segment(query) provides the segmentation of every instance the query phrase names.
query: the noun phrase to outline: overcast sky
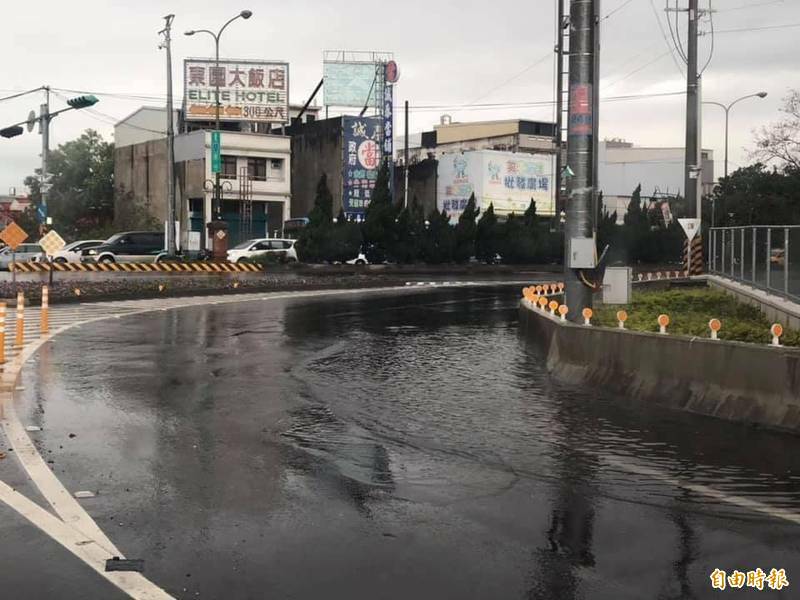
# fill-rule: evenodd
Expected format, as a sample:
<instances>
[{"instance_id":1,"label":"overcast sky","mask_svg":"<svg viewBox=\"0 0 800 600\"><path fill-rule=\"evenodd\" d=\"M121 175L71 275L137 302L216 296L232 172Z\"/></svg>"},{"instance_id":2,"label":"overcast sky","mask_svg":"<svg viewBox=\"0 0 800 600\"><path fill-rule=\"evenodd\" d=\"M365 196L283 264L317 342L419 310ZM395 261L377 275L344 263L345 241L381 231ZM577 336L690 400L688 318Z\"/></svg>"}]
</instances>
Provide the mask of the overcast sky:
<instances>
[{"instance_id":1,"label":"overcast sky","mask_svg":"<svg viewBox=\"0 0 800 600\"><path fill-rule=\"evenodd\" d=\"M445 112L458 121L510 118L553 119L551 106L482 107L473 105L547 102L553 98L553 49L555 0L406 0L387 9L383 2L355 0L294 0L290 2L240 0L241 5L178 0L167 2L151 0L84 0L80 3L44 0L6 3L3 14L8 33L0 37L1 72L0 97L46 84L54 88L94 91L101 100L94 111L74 111L54 119L51 130L51 149L93 127L112 140L113 123L149 101L103 95L107 93L153 96L152 104L165 95L165 56L157 47L165 13L175 13L173 53L177 105L181 92L181 62L184 57L213 55L213 43L209 36L184 37L184 29L215 28L245 7L254 13L250 20L233 22L222 38L222 57L249 59L278 59L290 62L291 103L303 103L321 77L323 50L331 49L393 51L402 73L395 95L396 104L411 101L411 132L430 129ZM781 99L791 87L800 87L800 27L751 30L755 28L800 23L800 0L713 0L715 35L714 54L703 79L704 98L726 103L742 95L763 90L770 94L765 100L746 100L731 112L731 169L748 162L747 148L751 147L752 130L778 118ZM604 0L601 97L682 91L686 80L670 54L663 0ZM601 105L601 138L624 138L638 145L683 146L684 99L680 95L624 101L604 101ZM39 165L40 139L36 129L19 137L0 140L0 194L13 185L22 190L22 180ZM715 150L718 175L722 169L724 111L710 105L703 116L704 146ZM38 93L0 103L0 126L24 120L31 109L37 109L44 96ZM62 99L54 96L51 111L64 106ZM708 52L710 36L703 37L704 56Z\"/></svg>"}]
</instances>

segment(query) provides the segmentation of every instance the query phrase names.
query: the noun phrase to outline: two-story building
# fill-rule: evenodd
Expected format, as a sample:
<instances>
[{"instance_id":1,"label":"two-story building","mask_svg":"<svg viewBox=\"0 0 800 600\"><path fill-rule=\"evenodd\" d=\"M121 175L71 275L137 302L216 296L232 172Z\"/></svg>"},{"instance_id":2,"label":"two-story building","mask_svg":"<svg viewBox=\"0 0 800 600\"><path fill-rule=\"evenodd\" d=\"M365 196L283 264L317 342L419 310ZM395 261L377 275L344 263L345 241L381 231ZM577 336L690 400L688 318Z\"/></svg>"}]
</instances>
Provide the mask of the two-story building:
<instances>
[{"instance_id":1,"label":"two-story building","mask_svg":"<svg viewBox=\"0 0 800 600\"><path fill-rule=\"evenodd\" d=\"M193 250L211 246L205 224L218 218L226 222L230 245L255 237L276 237L282 234L283 222L291 216L291 139L278 127L265 132L255 131L246 123L225 123L221 136L221 201L218 206L213 203L215 175L211 167L211 124L181 123L176 112L179 133L174 142L177 219L180 225L179 243L182 248ZM167 210L167 146L165 134L166 110L154 107L142 107L115 126L115 204L122 213L128 204L140 207L159 223L165 223ZM304 115L304 121L313 122L319 109L312 106ZM292 107L291 116L296 118L301 107Z\"/></svg>"}]
</instances>

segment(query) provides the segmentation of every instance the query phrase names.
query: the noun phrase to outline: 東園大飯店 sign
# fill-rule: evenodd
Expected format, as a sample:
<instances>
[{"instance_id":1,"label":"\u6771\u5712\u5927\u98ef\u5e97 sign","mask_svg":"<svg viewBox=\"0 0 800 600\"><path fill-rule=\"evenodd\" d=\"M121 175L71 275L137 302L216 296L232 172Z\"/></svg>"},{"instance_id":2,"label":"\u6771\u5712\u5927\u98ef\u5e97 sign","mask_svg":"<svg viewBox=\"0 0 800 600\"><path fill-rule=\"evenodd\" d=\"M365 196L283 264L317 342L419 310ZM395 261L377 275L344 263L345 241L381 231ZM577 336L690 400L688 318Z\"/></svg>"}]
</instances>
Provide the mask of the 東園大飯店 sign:
<instances>
[{"instance_id":1,"label":"\u6771\u5712\u5927\u98ef\u5e97 sign","mask_svg":"<svg viewBox=\"0 0 800 600\"><path fill-rule=\"evenodd\" d=\"M289 71L287 63L277 62L220 60L218 64L214 59L185 59L184 64L184 103L187 120L213 121L217 118L216 95L218 89L220 98L219 121L248 121L270 123L289 123Z\"/></svg>"}]
</instances>

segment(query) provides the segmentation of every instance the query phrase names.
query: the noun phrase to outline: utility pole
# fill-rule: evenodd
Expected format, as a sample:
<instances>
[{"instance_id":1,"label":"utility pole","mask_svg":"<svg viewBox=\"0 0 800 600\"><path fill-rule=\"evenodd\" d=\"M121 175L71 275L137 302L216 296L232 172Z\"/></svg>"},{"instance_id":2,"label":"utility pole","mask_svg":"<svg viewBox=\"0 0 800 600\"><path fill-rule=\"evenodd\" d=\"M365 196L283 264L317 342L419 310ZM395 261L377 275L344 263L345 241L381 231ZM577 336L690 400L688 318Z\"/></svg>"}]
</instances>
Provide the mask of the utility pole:
<instances>
[{"instance_id":1,"label":"utility pole","mask_svg":"<svg viewBox=\"0 0 800 600\"><path fill-rule=\"evenodd\" d=\"M565 42L565 31L569 31L569 21L565 14L565 0L557 0L557 44L555 50L557 55L556 62L556 121L555 130L556 168L554 177L555 193L555 214L554 219L558 219L561 211L564 209L563 196L564 142L564 86L564 76L569 73L564 68Z\"/></svg>"},{"instance_id":2,"label":"utility pole","mask_svg":"<svg viewBox=\"0 0 800 600\"><path fill-rule=\"evenodd\" d=\"M409 173L409 102L406 100L404 104L404 202L403 207L408 210L408 195Z\"/></svg>"},{"instance_id":3,"label":"utility pole","mask_svg":"<svg viewBox=\"0 0 800 600\"><path fill-rule=\"evenodd\" d=\"M175 224L176 218L176 197L174 167L174 138L173 105L172 69L171 52L171 25L174 19L174 14L165 15L165 28L160 32L164 37L161 47L166 50L167 76L167 96L166 111L167 125L166 129L167 135L167 201L166 224L166 248L168 255L172 256L176 254Z\"/></svg>"},{"instance_id":4,"label":"utility pole","mask_svg":"<svg viewBox=\"0 0 800 600\"><path fill-rule=\"evenodd\" d=\"M700 134L699 130L700 116L700 75L698 71L698 0L688 0L687 74L686 116L685 171L685 193L689 218L702 218L700 187L701 177Z\"/></svg>"},{"instance_id":5,"label":"utility pole","mask_svg":"<svg viewBox=\"0 0 800 600\"><path fill-rule=\"evenodd\" d=\"M42 138L41 163L41 179L40 190L41 200L40 205L43 213L42 220L42 224L46 226L48 214L47 205L47 195L49 190L48 171L49 139L49 129L51 118L49 107L49 86L44 86L45 102L40 105L40 115L39 119L40 131Z\"/></svg>"},{"instance_id":6,"label":"utility pole","mask_svg":"<svg viewBox=\"0 0 800 600\"><path fill-rule=\"evenodd\" d=\"M582 271L595 269L597 260L594 233L594 215L593 210L596 192L595 145L599 120L598 104L596 99L599 71L598 66L599 0L570 0L569 95L569 111L567 133L567 164L565 168L571 175L567 180L567 197L565 235L565 302L569 308L569 319L580 322L582 309L592 307L592 289Z\"/></svg>"}]
</instances>

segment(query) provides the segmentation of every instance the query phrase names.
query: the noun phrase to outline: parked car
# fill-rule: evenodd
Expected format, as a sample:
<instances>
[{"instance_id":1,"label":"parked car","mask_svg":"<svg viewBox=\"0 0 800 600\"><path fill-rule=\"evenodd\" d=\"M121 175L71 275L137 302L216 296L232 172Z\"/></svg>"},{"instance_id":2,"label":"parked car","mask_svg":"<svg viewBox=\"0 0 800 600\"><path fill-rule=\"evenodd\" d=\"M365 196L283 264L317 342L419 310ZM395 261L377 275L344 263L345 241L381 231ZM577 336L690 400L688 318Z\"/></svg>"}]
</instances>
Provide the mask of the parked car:
<instances>
[{"instance_id":1,"label":"parked car","mask_svg":"<svg viewBox=\"0 0 800 600\"><path fill-rule=\"evenodd\" d=\"M777 265L783 265L785 261L785 250L781 248L771 249L770 258L770 263Z\"/></svg>"},{"instance_id":2,"label":"parked car","mask_svg":"<svg viewBox=\"0 0 800 600\"><path fill-rule=\"evenodd\" d=\"M76 241L66 245L63 249L55 253L52 258L52 262L57 263L77 263L81 262L82 251L102 245L105 242L102 240L84 240L80 241ZM45 262L47 256L43 255L33 259L32 262Z\"/></svg>"},{"instance_id":3,"label":"parked car","mask_svg":"<svg viewBox=\"0 0 800 600\"><path fill-rule=\"evenodd\" d=\"M357 257L350 260L346 261L346 264L355 265L365 265L369 264L369 263L363 251L360 251Z\"/></svg>"},{"instance_id":4,"label":"parked car","mask_svg":"<svg viewBox=\"0 0 800 600\"><path fill-rule=\"evenodd\" d=\"M234 263L246 260L256 260L260 257L264 257L270 254L278 255L279 258L287 262L296 262L298 258L295 248L296 240L288 239L265 238L261 239L252 239L241 243L228 251L227 256L229 261Z\"/></svg>"},{"instance_id":5,"label":"parked car","mask_svg":"<svg viewBox=\"0 0 800 600\"><path fill-rule=\"evenodd\" d=\"M8 271L10 262L31 262L32 260L40 258L44 256L43 248L37 243L23 243L18 246L15 252L8 246L4 247L0 252L0 268Z\"/></svg>"},{"instance_id":6,"label":"parked car","mask_svg":"<svg viewBox=\"0 0 800 600\"><path fill-rule=\"evenodd\" d=\"M160 232L123 232L114 235L100 245L86 249L81 251L81 262L111 263L120 262L158 262L167 256L164 247L164 234Z\"/></svg>"}]
</instances>

